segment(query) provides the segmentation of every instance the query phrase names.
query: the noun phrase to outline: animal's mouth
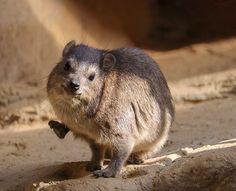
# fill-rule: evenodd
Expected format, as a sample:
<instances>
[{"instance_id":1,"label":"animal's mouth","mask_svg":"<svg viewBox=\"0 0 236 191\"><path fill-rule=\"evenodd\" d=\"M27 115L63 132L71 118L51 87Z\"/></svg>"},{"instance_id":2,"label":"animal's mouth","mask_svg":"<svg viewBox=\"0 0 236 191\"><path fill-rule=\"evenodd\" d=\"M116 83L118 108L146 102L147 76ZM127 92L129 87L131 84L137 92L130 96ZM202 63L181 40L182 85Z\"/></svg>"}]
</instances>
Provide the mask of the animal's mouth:
<instances>
[{"instance_id":1,"label":"animal's mouth","mask_svg":"<svg viewBox=\"0 0 236 191\"><path fill-rule=\"evenodd\" d=\"M64 84L61 84L61 88L63 89L65 93L78 99L80 99L82 94L82 91L80 90L74 91L69 88Z\"/></svg>"}]
</instances>

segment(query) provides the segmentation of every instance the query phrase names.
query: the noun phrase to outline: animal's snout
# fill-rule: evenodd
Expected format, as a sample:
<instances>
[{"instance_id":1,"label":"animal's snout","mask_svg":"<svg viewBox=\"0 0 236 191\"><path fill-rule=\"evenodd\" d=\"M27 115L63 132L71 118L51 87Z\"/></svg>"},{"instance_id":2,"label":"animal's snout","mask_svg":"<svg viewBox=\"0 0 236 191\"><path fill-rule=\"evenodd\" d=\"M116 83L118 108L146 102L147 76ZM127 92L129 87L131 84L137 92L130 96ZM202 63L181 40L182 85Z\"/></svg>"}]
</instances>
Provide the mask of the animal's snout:
<instances>
[{"instance_id":1,"label":"animal's snout","mask_svg":"<svg viewBox=\"0 0 236 191\"><path fill-rule=\"evenodd\" d=\"M80 84L79 81L73 80L72 79L69 83L69 88L73 91L75 91L79 89L80 88Z\"/></svg>"}]
</instances>

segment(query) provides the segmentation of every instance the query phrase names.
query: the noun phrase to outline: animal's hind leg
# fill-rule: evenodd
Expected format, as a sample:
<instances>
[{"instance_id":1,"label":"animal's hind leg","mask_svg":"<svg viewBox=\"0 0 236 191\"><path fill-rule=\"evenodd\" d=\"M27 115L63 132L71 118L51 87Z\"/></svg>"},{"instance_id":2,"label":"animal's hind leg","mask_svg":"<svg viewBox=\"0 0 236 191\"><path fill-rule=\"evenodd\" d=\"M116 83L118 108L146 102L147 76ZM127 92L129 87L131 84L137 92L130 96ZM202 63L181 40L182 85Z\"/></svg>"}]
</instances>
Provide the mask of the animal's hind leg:
<instances>
[{"instance_id":1,"label":"animal's hind leg","mask_svg":"<svg viewBox=\"0 0 236 191\"><path fill-rule=\"evenodd\" d=\"M143 164L145 159L154 157L157 153L158 154L164 145L167 139L168 134L164 134L156 143L154 143L144 150L143 151L139 151L133 152L130 156L127 161L128 164Z\"/></svg>"}]
</instances>

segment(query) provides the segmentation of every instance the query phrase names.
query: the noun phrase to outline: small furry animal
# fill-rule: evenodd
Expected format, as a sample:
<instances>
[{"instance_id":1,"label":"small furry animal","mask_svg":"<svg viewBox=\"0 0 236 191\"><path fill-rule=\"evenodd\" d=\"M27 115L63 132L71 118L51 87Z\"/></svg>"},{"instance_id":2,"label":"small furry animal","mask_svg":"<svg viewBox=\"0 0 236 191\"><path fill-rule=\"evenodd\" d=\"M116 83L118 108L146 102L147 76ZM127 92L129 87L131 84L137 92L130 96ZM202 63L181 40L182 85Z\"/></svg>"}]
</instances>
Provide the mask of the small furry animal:
<instances>
[{"instance_id":1,"label":"small furry animal","mask_svg":"<svg viewBox=\"0 0 236 191\"><path fill-rule=\"evenodd\" d=\"M57 116L62 123L50 121L50 125L60 138L63 138L69 130L76 136L88 142L92 151L92 158L87 168L92 171L95 176L100 177L113 177L119 174L120 170L126 161L137 164L142 163L145 158L150 155L159 151L163 146L167 139L169 130L172 124L174 116L174 107L171 94L164 76L156 62L141 50L136 48L122 48L111 50L96 49L82 44L76 45L75 41L71 41L65 46L61 60L52 71L48 79L47 90L49 100ZM102 169L104 157L106 150L112 151L111 161L107 167Z\"/></svg>"}]
</instances>

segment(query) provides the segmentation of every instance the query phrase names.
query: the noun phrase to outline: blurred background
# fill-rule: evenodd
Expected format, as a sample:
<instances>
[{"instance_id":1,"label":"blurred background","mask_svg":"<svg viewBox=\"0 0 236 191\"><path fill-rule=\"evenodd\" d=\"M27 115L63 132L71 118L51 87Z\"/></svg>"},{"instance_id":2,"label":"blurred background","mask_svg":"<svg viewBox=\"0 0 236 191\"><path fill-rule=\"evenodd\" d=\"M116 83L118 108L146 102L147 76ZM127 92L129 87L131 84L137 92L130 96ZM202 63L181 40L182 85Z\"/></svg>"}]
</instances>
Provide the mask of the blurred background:
<instances>
[{"instance_id":1,"label":"blurred background","mask_svg":"<svg viewBox=\"0 0 236 191\"><path fill-rule=\"evenodd\" d=\"M186 0L131 0L127 1L123 0L118 1L112 0L100 0L99 3L92 0L44 0L40 1L30 0L21 0L21 2L14 0L0 0L0 54L1 60L0 81L14 82L18 81L36 79L47 76L50 70L60 58L62 49L67 42L74 39L79 43L83 43L100 48L111 48L127 46L136 46L152 52L156 60L160 54L160 63L164 65L167 63L163 68L167 74L168 78L173 79L183 77L187 75L174 70L174 75L168 65L176 66L179 63L183 70L190 75L198 74L198 72L209 72L201 68L204 62L204 58L190 59L198 54L208 54L205 59L211 58L212 67L207 70L217 71L229 67L232 56L235 62L235 56L226 52L235 49L235 40L230 41L226 48L219 45L220 52L231 55L224 61L220 60L220 54L214 52L219 52L208 47L206 49L207 53L200 52L190 45L200 43L218 42L227 39L234 38L236 31L236 13L235 9L236 5L236 1L232 0L207 0L203 1L195 0L190 1ZM173 50L182 49L187 46L190 50L185 53L187 58L183 54L173 57ZM170 56L165 53L165 58L162 62L162 53L171 51Z\"/></svg>"},{"instance_id":2,"label":"blurred background","mask_svg":"<svg viewBox=\"0 0 236 191\"><path fill-rule=\"evenodd\" d=\"M72 40L99 48L110 49L120 47L139 47L156 60L166 77L176 105L176 118L167 143L159 155L163 160L152 165L149 170L156 173L166 169L177 158L204 151L208 154L213 149L216 154L221 147L226 154L222 161L229 156L235 156L236 146L236 55L236 0L109 0L0 0L0 138L0 189L4 191L9 190L23 190L28 185L33 191L32 182L60 180L65 180L84 176L80 162L90 160L91 154L87 145L83 142L74 139L70 132L63 141L58 139L47 124L50 119L57 119L47 99L46 90L47 78L51 70L61 58L62 51L66 43ZM220 182L217 178L219 174L215 173L209 176L209 181L214 177L214 181L202 184L199 179L196 190L208 190L213 185L214 191ZM123 177L127 176L138 178L146 173L148 176L150 171L145 172L148 165L139 172L137 166L125 168ZM109 179L106 183L109 191L113 184ZM189 167L184 165L184 172L192 172ZM209 154L209 161L215 161L215 157ZM225 179L231 181L230 177L221 174ZM185 184L181 182L182 190L191 190L184 188ZM210 172L216 172L218 165ZM235 180L236 174L230 173ZM229 154L227 147L233 150ZM67 185L67 180L60 184ZM218 172L225 172L221 168ZM192 177L191 173L185 177ZM104 184L100 184L102 189Z\"/></svg>"}]
</instances>

